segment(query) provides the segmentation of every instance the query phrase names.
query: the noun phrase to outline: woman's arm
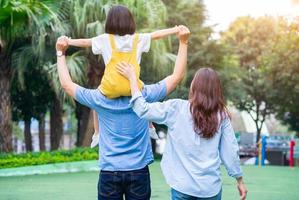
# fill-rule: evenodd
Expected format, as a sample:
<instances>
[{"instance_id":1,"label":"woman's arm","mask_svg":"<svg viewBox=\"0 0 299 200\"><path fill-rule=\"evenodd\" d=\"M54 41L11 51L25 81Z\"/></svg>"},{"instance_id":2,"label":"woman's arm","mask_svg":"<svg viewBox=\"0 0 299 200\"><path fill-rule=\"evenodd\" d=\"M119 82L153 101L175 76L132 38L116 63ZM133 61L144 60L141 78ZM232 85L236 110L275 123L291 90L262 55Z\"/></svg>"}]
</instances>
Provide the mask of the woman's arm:
<instances>
[{"instance_id":1,"label":"woman's arm","mask_svg":"<svg viewBox=\"0 0 299 200\"><path fill-rule=\"evenodd\" d=\"M172 121L173 123L176 116L176 111L179 111L176 108L179 100L170 100L160 103L162 102L150 103L146 102L139 89L135 72L134 72L133 68L130 64L124 63L120 63L118 66L118 72L124 76L125 77L129 79L130 83L132 97L131 102L132 103L134 112L141 118L160 124L164 124L171 127Z\"/></svg>"},{"instance_id":2,"label":"woman's arm","mask_svg":"<svg viewBox=\"0 0 299 200\"><path fill-rule=\"evenodd\" d=\"M221 128L221 137L220 141L219 146L220 157L222 161L228 172L228 175L234 177L237 181L237 185L239 192L241 200L245 200L246 196L247 190L243 181L242 175L243 175L240 164L239 154L238 156L239 149L237 141L235 137L234 131L230 121L229 119L225 119L222 123Z\"/></svg>"},{"instance_id":3,"label":"woman's arm","mask_svg":"<svg viewBox=\"0 0 299 200\"><path fill-rule=\"evenodd\" d=\"M151 39L156 40L166 37L173 34L177 34L179 31L179 27L175 26L176 27L160 30L158 30L151 33Z\"/></svg>"},{"instance_id":4,"label":"woman's arm","mask_svg":"<svg viewBox=\"0 0 299 200\"><path fill-rule=\"evenodd\" d=\"M81 47L84 48L91 47L92 43L92 39L73 39L69 38L68 40L68 44L71 46Z\"/></svg>"},{"instance_id":5,"label":"woman's arm","mask_svg":"<svg viewBox=\"0 0 299 200\"><path fill-rule=\"evenodd\" d=\"M243 183L243 179L244 178L240 177L236 179L237 181L237 187L239 191L240 198L241 200L245 200L247 195L247 191L248 192L244 182Z\"/></svg>"}]
</instances>

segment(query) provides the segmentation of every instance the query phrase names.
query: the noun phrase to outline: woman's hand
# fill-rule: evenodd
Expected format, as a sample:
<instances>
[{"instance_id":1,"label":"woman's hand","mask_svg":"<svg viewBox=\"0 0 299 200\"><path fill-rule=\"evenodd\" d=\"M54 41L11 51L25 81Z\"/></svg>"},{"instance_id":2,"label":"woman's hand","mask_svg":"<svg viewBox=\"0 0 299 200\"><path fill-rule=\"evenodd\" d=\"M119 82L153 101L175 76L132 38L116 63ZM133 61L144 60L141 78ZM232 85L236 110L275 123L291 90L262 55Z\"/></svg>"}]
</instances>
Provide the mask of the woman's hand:
<instances>
[{"instance_id":1,"label":"woman's hand","mask_svg":"<svg viewBox=\"0 0 299 200\"><path fill-rule=\"evenodd\" d=\"M125 77L129 80L131 81L136 80L136 74L133 68L130 64L123 62L122 62L118 64L117 70L121 75Z\"/></svg>"},{"instance_id":2,"label":"woman's hand","mask_svg":"<svg viewBox=\"0 0 299 200\"><path fill-rule=\"evenodd\" d=\"M131 95L133 96L140 91L140 90L137 83L137 79L135 71L131 65L127 63L121 62L120 64L119 62L117 69L118 73L119 73L128 79L129 79L130 83Z\"/></svg>"},{"instance_id":3,"label":"woman's hand","mask_svg":"<svg viewBox=\"0 0 299 200\"><path fill-rule=\"evenodd\" d=\"M245 200L247 195L247 191L248 192L244 183L242 179L243 178L239 178L238 180L237 178L237 187L239 192L240 198L241 200Z\"/></svg>"},{"instance_id":4,"label":"woman's hand","mask_svg":"<svg viewBox=\"0 0 299 200\"><path fill-rule=\"evenodd\" d=\"M179 28L178 36L181 43L188 44L188 40L190 35L190 30L188 29L189 28L183 25L179 25L178 29Z\"/></svg>"}]
</instances>

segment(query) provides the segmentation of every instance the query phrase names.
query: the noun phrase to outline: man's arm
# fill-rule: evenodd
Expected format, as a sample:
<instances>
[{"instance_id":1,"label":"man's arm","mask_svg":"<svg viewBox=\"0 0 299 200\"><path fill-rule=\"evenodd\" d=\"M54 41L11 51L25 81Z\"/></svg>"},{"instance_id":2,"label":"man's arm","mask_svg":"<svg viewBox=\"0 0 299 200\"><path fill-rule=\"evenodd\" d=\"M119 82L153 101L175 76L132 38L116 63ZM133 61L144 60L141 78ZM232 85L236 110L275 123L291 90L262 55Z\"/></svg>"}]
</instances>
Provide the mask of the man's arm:
<instances>
[{"instance_id":1,"label":"man's arm","mask_svg":"<svg viewBox=\"0 0 299 200\"><path fill-rule=\"evenodd\" d=\"M58 38L56 45L56 51L63 55L57 55L57 67L58 71L59 79L60 82L62 87L66 93L74 98L75 98L76 89L78 85L73 82L70 76L68 68L66 63L65 52L66 51L68 47L67 38L65 37L60 37L62 38Z\"/></svg>"},{"instance_id":2,"label":"man's arm","mask_svg":"<svg viewBox=\"0 0 299 200\"><path fill-rule=\"evenodd\" d=\"M177 34L179 31L179 29L176 25L175 27L161 30L158 30L151 33L151 39L156 40L166 37L173 34Z\"/></svg>"},{"instance_id":3,"label":"man's arm","mask_svg":"<svg viewBox=\"0 0 299 200\"><path fill-rule=\"evenodd\" d=\"M167 95L171 93L176 87L184 77L187 63L188 37L189 39L190 32L188 28L184 26L180 26L180 30L179 35L180 42L179 49L174 69L172 74L164 79L166 84L166 93ZM134 72L130 64L124 63L119 63L117 68L118 72L130 80L131 88L131 92L132 96L140 90L135 82L134 79L136 79L136 76L134 76Z\"/></svg>"},{"instance_id":4,"label":"man's arm","mask_svg":"<svg viewBox=\"0 0 299 200\"><path fill-rule=\"evenodd\" d=\"M69 38L68 40L68 44L71 46L81 47L84 48L91 47L92 43L92 39L73 39Z\"/></svg>"},{"instance_id":5,"label":"man's arm","mask_svg":"<svg viewBox=\"0 0 299 200\"><path fill-rule=\"evenodd\" d=\"M179 47L178 54L176 60L174 69L172 74L165 79L166 83L167 91L167 95L170 94L183 79L184 78L187 64L187 58L188 44L188 40L190 33L189 29L188 28L184 26L180 26L179 39Z\"/></svg>"}]
</instances>

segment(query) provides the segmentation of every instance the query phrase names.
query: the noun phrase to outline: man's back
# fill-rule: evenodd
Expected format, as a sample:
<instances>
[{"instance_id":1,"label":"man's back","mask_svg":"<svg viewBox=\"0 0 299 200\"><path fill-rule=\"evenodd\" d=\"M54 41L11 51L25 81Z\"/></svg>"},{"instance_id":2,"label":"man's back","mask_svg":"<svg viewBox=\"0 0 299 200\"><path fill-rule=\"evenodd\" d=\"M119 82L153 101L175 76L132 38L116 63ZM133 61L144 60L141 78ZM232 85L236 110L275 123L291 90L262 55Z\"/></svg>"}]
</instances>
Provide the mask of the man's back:
<instances>
[{"instance_id":1,"label":"man's back","mask_svg":"<svg viewBox=\"0 0 299 200\"><path fill-rule=\"evenodd\" d=\"M76 94L76 100L81 103L95 110L99 116L100 135L99 148L99 153L100 169L108 171L128 171L142 168L153 162L153 158L148 130L148 121L139 118L133 111L130 104L131 97L123 97L115 99L109 99L104 96L97 90L83 89L85 88L78 87ZM150 102L158 101L162 99L166 96L166 85L164 80L159 83L145 86L142 92L146 100Z\"/></svg>"}]
</instances>

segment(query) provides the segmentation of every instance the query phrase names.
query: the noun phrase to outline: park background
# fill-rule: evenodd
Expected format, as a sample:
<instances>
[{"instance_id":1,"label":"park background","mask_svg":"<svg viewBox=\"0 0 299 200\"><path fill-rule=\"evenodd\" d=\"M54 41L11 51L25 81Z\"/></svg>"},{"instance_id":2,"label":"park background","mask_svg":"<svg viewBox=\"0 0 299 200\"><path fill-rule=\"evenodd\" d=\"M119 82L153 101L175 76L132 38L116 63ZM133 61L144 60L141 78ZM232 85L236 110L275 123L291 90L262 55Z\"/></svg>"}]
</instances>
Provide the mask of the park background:
<instances>
[{"instance_id":1,"label":"park background","mask_svg":"<svg viewBox=\"0 0 299 200\"><path fill-rule=\"evenodd\" d=\"M273 164L287 165L289 157L289 141L294 138L298 147L299 116L299 2L295 0L259 0L247 1L227 0L223 1L209 0L68 0L61 1L47 0L0 0L0 187L0 199L40 199L40 195L47 199L94 199L96 195L97 169L96 159L98 158L97 149L88 149L93 132L92 115L90 110L67 97L60 87L56 67L55 43L58 36L65 35L75 38L89 38L103 33L106 15L111 5L119 3L128 6L133 13L137 24L138 32L148 32L181 24L187 25L192 33L189 44L188 71L185 79L168 98L188 98L188 91L190 83L196 70L203 66L215 68L220 74L227 103L232 114L232 121L241 147L240 152L244 157L242 163L257 155L257 145L262 135L268 136L268 147L277 150L281 150L281 154L272 154ZM251 166L244 166L245 178L249 191L249 199L282 199L291 200L299 199L298 185L299 175L298 168L267 166L263 168ZM141 78L145 83L154 83L171 73L178 47L178 39L174 36L167 39L152 42L151 51L142 57ZM68 64L72 78L78 83L88 88L96 88L99 84L105 68L102 58L92 54L91 49L70 48L67 53ZM159 153L156 162L151 168L152 174L153 199L167 199L169 189L165 183L159 167ZM237 199L238 195L233 180L227 177L224 170L224 200ZM153 149L160 153L165 139L153 143ZM157 126L157 130L167 133L166 127ZM30 176L30 174L47 174L51 175ZM78 173L61 173L74 171ZM61 174L50 174L54 172Z\"/></svg>"}]
</instances>

